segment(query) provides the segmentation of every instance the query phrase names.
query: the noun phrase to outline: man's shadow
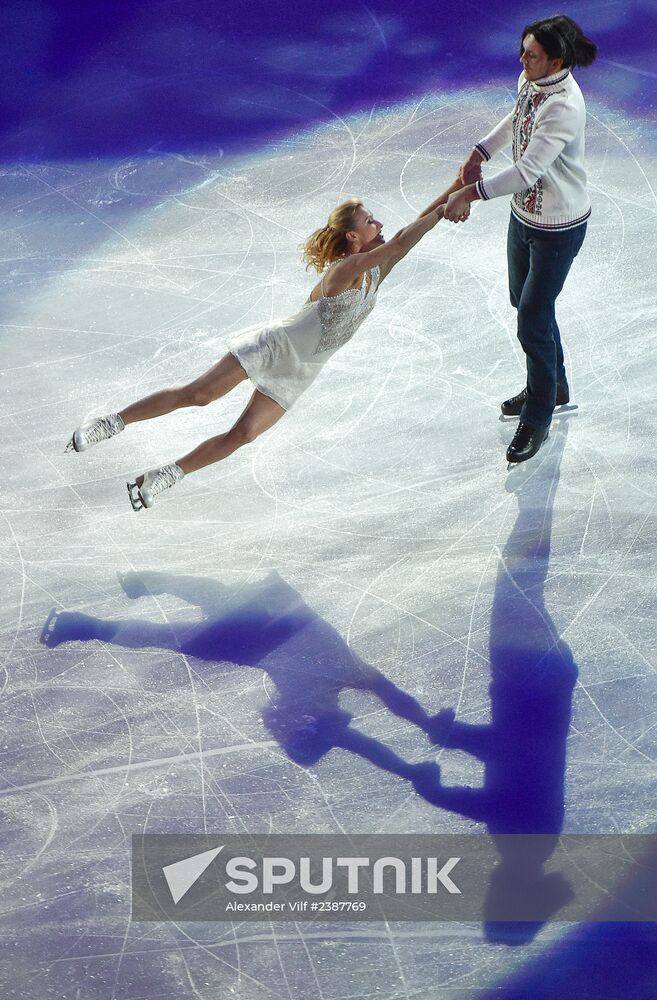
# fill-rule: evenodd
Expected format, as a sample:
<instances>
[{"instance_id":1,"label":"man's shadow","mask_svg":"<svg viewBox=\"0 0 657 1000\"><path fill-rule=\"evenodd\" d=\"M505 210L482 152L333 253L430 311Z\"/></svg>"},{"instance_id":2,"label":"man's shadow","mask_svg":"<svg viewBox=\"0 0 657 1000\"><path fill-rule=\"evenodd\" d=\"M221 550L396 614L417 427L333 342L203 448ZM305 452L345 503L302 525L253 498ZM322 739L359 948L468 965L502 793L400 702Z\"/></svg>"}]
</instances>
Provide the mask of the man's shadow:
<instances>
[{"instance_id":1,"label":"man's shadow","mask_svg":"<svg viewBox=\"0 0 657 1000\"><path fill-rule=\"evenodd\" d=\"M438 745L463 750L485 763L484 784L481 788L439 786L423 790L430 802L485 824L494 838L502 859L493 873L487 897L487 939L521 944L531 940L543 923L521 916L530 909L547 919L571 898L569 887L559 874L546 875L542 868L554 850L563 824L566 745L571 715L572 695L578 673L569 647L560 637L545 604L545 587L550 559L553 506L559 480L560 464L568 433L565 421L552 429L550 447L540 454L540 468L534 462L511 472L506 489L517 497L518 513L511 533L499 556L490 625L489 652L491 674L490 693L491 722L480 726L455 720L453 711L445 710L432 719L431 734ZM505 923L495 917L503 911L515 915ZM530 834L535 836L510 838L508 834Z\"/></svg>"},{"instance_id":2,"label":"man's shadow","mask_svg":"<svg viewBox=\"0 0 657 1000\"><path fill-rule=\"evenodd\" d=\"M128 573L118 579L129 598L170 594L196 607L203 613L203 621L169 625L140 619L106 620L81 613L52 611L43 629L40 641L51 648L65 642L96 640L135 650L155 647L176 652L213 665L215 670L248 665L264 670L273 682L273 692L261 715L267 730L291 759L304 767L315 764L333 748L342 748L416 785L439 781L439 768L434 762L408 763L386 745L353 727L352 716L339 705L340 692L347 687L374 693L393 714L419 727L426 735L430 719L417 701L356 655L331 625L317 615L275 571L259 582L231 588L209 578L174 575L161 572Z\"/></svg>"}]
</instances>

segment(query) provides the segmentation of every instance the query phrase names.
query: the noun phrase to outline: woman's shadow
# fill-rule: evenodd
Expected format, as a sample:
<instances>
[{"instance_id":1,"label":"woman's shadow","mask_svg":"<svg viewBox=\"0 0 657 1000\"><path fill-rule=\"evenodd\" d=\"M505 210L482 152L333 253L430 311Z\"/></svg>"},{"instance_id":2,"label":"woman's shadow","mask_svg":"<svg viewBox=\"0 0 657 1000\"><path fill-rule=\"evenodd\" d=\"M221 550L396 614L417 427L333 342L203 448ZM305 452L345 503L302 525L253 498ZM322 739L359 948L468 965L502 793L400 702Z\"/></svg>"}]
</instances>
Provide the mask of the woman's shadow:
<instances>
[{"instance_id":1,"label":"woman's shadow","mask_svg":"<svg viewBox=\"0 0 657 1000\"><path fill-rule=\"evenodd\" d=\"M430 718L414 697L395 686L381 672L358 657L330 624L317 615L275 571L259 582L231 588L213 579L146 571L118 577L128 598L170 594L200 609L204 620L172 625L140 619L106 620L85 614L52 611L42 631L41 641L50 648L66 642L95 640L137 650L155 647L179 653L213 665L213 670L249 665L264 670L274 683L269 702L262 708L262 718L268 731L292 760L305 767L315 764L333 748L342 748L414 784L439 781L439 767L432 762L408 763L386 745L353 727L351 715L339 706L339 694L345 687L374 693L393 714L428 732Z\"/></svg>"}]
</instances>

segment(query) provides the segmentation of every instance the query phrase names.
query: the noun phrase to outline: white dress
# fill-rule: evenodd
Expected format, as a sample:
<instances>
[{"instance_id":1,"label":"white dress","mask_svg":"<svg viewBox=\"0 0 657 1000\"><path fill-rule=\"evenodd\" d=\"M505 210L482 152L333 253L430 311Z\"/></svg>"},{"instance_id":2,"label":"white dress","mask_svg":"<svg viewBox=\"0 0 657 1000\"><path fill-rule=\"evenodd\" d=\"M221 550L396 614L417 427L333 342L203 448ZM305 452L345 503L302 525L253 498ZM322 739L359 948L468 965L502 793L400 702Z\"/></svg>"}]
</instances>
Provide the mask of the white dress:
<instances>
[{"instance_id":1,"label":"white dress","mask_svg":"<svg viewBox=\"0 0 657 1000\"><path fill-rule=\"evenodd\" d=\"M375 267L364 273L360 288L349 289L335 296L322 296L314 301L308 300L298 312L287 319L273 325L260 326L237 335L229 344L229 351L234 355L258 390L267 395L287 410L315 379L329 358L354 335L358 328L374 307L380 278L380 267Z\"/></svg>"}]
</instances>

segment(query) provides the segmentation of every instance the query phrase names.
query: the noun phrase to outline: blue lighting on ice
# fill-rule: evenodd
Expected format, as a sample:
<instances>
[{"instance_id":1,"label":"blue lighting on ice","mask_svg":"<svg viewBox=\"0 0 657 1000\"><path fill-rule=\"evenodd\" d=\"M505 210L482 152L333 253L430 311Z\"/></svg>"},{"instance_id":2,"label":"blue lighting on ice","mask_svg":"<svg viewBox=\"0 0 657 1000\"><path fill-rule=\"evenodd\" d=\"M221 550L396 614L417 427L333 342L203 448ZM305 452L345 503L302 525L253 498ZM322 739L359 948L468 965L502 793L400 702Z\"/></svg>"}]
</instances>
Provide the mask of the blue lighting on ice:
<instances>
[{"instance_id":1,"label":"blue lighting on ice","mask_svg":"<svg viewBox=\"0 0 657 1000\"><path fill-rule=\"evenodd\" d=\"M299 245L347 195L362 196L390 236L450 184L467 152L513 105L521 27L556 11L538 3L407 0L301 4L300 0L114 0L112 4L11 0L3 4L0 37L0 216L3 228L0 412L5 450L0 497L1 672L4 719L0 758L5 922L0 982L5 996L101 1000L214 998L516 1000L656 1000L657 928L649 924L481 924L131 925L129 843L134 832L542 833L656 833L657 731L655 664L655 221L657 214L657 9L653 0L561 3L600 47L596 63L576 74L588 101L587 162L593 211L586 243L558 304L577 410L558 418L537 460L507 476L502 460L510 425L498 422L500 399L519 388L524 369L505 283L506 198L475 207L465 225L442 224L385 280L375 314L285 419L243 453L184 482L153 511L131 514L121 480L227 428L246 401L244 393L133 428L89 455L63 456L64 443L79 420L197 375L220 358L234 332L289 315L304 303L314 283L300 262ZM549 850L532 861L531 879L554 888L554 913L568 896ZM491 897L513 875L516 859L504 854L490 886Z\"/></svg>"}]
</instances>

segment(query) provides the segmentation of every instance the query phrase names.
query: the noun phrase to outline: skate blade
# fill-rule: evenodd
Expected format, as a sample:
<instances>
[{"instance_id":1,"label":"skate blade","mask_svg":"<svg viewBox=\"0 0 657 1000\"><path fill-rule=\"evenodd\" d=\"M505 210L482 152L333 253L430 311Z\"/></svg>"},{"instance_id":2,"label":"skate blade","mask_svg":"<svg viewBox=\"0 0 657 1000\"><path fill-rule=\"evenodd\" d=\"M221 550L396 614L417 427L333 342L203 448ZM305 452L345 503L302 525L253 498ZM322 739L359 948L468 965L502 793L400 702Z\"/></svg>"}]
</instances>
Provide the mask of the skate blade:
<instances>
[{"instance_id":1,"label":"skate blade","mask_svg":"<svg viewBox=\"0 0 657 1000\"><path fill-rule=\"evenodd\" d=\"M565 415L578 410L578 404L568 403L555 408L553 412L553 418L561 415Z\"/></svg>"},{"instance_id":2,"label":"skate blade","mask_svg":"<svg viewBox=\"0 0 657 1000\"><path fill-rule=\"evenodd\" d=\"M553 418L562 415L566 415L578 410L578 404L571 403L567 404L563 404L553 410ZM500 422L519 421L519 415L508 415L500 414L499 418Z\"/></svg>"},{"instance_id":3,"label":"skate blade","mask_svg":"<svg viewBox=\"0 0 657 1000\"><path fill-rule=\"evenodd\" d=\"M145 504L143 502L137 486L136 482L127 482L126 485L129 497L133 510L138 511L145 508Z\"/></svg>"},{"instance_id":4,"label":"skate blade","mask_svg":"<svg viewBox=\"0 0 657 1000\"><path fill-rule=\"evenodd\" d=\"M75 438L71 437L64 450L64 454L69 453L76 452L77 450L74 443L74 439Z\"/></svg>"}]
</instances>

